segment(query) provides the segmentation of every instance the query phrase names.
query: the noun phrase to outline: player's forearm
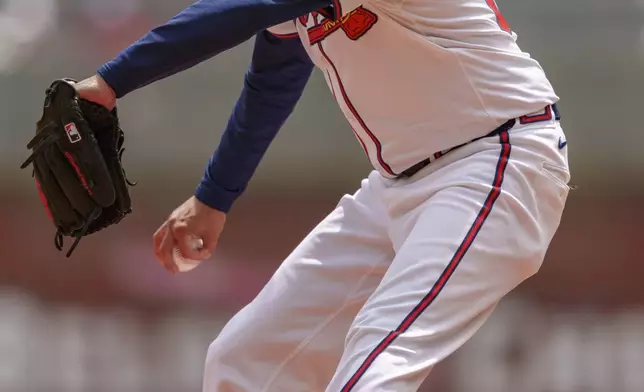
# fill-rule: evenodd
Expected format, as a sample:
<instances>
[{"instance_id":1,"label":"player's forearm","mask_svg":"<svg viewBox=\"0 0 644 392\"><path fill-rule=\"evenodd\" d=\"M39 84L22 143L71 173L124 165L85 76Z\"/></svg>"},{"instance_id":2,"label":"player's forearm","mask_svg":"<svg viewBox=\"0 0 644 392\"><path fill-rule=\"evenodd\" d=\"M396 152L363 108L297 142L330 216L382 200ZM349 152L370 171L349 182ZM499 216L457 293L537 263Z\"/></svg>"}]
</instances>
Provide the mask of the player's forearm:
<instances>
[{"instance_id":1,"label":"player's forearm","mask_svg":"<svg viewBox=\"0 0 644 392\"><path fill-rule=\"evenodd\" d=\"M251 66L246 75L244 87L231 116L218 148L210 160L204 176L195 193L198 199L209 206L224 212L228 211L236 199L245 189L270 144L286 120L292 112L301 95L312 72L313 66L299 39L277 39L267 32L261 32L257 37Z\"/></svg>"},{"instance_id":2,"label":"player's forearm","mask_svg":"<svg viewBox=\"0 0 644 392\"><path fill-rule=\"evenodd\" d=\"M102 66L98 72L114 90L119 98L134 90L191 67L243 42L262 30L328 5L330 0L199 0L165 24L156 28L121 53L116 58Z\"/></svg>"}]
</instances>

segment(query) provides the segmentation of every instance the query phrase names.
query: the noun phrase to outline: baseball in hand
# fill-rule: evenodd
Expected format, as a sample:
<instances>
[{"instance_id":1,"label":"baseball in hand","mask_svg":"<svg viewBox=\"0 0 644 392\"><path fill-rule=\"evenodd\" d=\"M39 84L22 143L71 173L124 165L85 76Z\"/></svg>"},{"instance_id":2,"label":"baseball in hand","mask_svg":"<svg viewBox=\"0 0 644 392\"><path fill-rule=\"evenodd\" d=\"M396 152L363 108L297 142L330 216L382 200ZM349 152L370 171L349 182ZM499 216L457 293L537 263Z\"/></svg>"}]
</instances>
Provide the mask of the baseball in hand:
<instances>
[{"instance_id":1,"label":"baseball in hand","mask_svg":"<svg viewBox=\"0 0 644 392\"><path fill-rule=\"evenodd\" d=\"M178 246L173 248L173 260L178 268L179 272L186 272L192 270L198 266L201 261L184 258ZM197 250L202 248L204 244L202 238L193 237L190 241L190 245L192 249Z\"/></svg>"}]
</instances>

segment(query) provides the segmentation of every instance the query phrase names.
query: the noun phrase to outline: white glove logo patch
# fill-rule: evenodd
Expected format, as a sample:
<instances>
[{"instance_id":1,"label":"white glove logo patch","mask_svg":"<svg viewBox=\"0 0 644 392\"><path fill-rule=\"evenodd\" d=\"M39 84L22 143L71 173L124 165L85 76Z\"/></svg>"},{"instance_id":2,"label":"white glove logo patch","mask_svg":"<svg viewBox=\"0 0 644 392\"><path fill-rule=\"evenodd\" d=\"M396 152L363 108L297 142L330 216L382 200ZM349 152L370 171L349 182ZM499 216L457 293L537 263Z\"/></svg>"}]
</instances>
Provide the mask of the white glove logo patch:
<instances>
[{"instance_id":1,"label":"white glove logo patch","mask_svg":"<svg viewBox=\"0 0 644 392\"><path fill-rule=\"evenodd\" d=\"M65 130L68 137L71 143L75 143L80 141L81 140L81 136L77 129L75 123L70 123L66 125L65 126Z\"/></svg>"}]
</instances>

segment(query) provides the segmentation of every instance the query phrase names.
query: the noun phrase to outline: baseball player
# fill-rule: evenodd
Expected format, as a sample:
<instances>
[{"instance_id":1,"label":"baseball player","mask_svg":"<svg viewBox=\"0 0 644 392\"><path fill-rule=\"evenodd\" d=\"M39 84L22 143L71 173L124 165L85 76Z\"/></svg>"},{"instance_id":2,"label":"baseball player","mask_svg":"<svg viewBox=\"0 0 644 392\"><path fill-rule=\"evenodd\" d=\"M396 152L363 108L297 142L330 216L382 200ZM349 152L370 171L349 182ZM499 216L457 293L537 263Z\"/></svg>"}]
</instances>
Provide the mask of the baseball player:
<instances>
[{"instance_id":1,"label":"baseball player","mask_svg":"<svg viewBox=\"0 0 644 392\"><path fill-rule=\"evenodd\" d=\"M537 272L560 221L569 189L566 139L559 122L558 98L538 62L517 47L516 36L492 0L200 0L148 34L101 67L95 75L75 85L80 96L110 108L125 94L188 68L255 36L254 50L244 86L222 138L194 195L176 209L154 235L154 251L159 261L171 272L177 272L171 254L176 245L187 258L205 260L215 249L229 209L244 190L263 155L297 102L315 65L319 69L374 169L354 194L343 196L334 210L295 248L256 298L231 319L207 351L203 391L334 391L416 391L435 364L454 352L478 330L504 295ZM191 234L203 238L204 248L195 251L188 245Z\"/></svg>"}]
</instances>

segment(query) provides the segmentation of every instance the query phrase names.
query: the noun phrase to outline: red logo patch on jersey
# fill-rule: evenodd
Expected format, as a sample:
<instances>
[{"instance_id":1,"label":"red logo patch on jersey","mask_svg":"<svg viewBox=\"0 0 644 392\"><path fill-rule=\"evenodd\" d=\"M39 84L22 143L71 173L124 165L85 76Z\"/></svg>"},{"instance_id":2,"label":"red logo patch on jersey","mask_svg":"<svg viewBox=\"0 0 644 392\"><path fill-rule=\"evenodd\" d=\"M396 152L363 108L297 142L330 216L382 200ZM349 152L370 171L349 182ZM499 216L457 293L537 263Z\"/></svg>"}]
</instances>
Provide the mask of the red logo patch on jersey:
<instances>
[{"instance_id":1,"label":"red logo patch on jersey","mask_svg":"<svg viewBox=\"0 0 644 392\"><path fill-rule=\"evenodd\" d=\"M310 43L312 45L320 42L330 35L334 32L340 29L344 31L347 37L352 40L356 40L361 37L377 22L378 18L376 14L368 10L361 6L345 14L338 22L325 17L317 24L307 29ZM299 18L300 22L305 26L310 17L307 15ZM316 13L311 13L311 16L315 21L320 14Z\"/></svg>"}]
</instances>

